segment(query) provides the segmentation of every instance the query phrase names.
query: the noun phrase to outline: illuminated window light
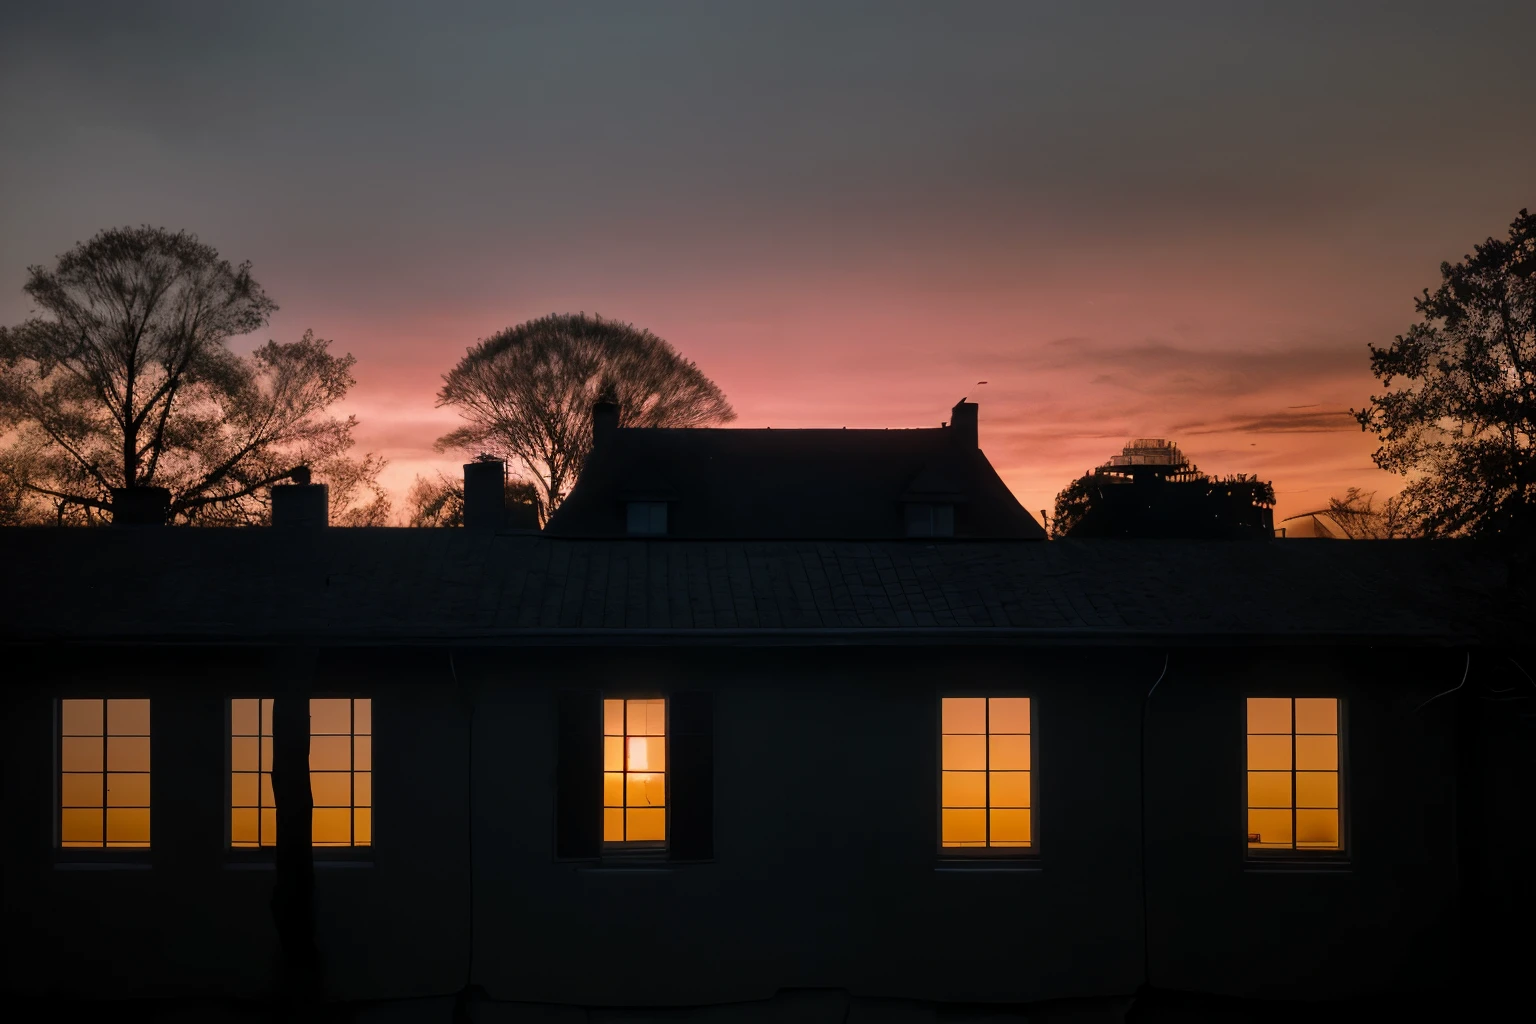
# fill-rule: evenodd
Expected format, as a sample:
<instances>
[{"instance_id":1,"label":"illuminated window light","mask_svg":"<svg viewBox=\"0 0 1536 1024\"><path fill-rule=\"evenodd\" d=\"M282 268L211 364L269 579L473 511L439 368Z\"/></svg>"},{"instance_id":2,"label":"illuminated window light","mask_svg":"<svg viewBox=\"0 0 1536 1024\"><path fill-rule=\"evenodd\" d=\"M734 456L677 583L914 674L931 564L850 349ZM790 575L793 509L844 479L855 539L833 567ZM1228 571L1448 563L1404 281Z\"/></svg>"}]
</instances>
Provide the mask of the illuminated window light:
<instances>
[{"instance_id":1,"label":"illuminated window light","mask_svg":"<svg viewBox=\"0 0 1536 1024\"><path fill-rule=\"evenodd\" d=\"M603 700L604 720L604 761L603 840L605 844L652 846L664 844L666 839L666 700L661 698L643 699L607 699Z\"/></svg>"},{"instance_id":2,"label":"illuminated window light","mask_svg":"<svg viewBox=\"0 0 1536 1024\"><path fill-rule=\"evenodd\" d=\"M941 846L946 849L985 848L1031 849L1033 842L1032 737L1030 698L945 697L941 703Z\"/></svg>"},{"instance_id":3,"label":"illuminated window light","mask_svg":"<svg viewBox=\"0 0 1536 1024\"><path fill-rule=\"evenodd\" d=\"M1247 698L1247 846L1250 851L1339 851L1343 850L1340 757L1339 705L1336 698L1265 698Z\"/></svg>"},{"instance_id":4,"label":"illuminated window light","mask_svg":"<svg viewBox=\"0 0 1536 1024\"><path fill-rule=\"evenodd\" d=\"M146 848L150 847L150 701L146 699L70 699L60 701L60 828L59 845L66 848Z\"/></svg>"},{"instance_id":5,"label":"illuminated window light","mask_svg":"<svg viewBox=\"0 0 1536 1024\"><path fill-rule=\"evenodd\" d=\"M315 698L310 700L310 781L313 798L312 842L315 847L368 847L372 842L371 762L371 698ZM272 847L276 842L276 812L271 780L273 760L272 721L274 702L271 698L245 698L230 701L230 846L237 848Z\"/></svg>"}]
</instances>

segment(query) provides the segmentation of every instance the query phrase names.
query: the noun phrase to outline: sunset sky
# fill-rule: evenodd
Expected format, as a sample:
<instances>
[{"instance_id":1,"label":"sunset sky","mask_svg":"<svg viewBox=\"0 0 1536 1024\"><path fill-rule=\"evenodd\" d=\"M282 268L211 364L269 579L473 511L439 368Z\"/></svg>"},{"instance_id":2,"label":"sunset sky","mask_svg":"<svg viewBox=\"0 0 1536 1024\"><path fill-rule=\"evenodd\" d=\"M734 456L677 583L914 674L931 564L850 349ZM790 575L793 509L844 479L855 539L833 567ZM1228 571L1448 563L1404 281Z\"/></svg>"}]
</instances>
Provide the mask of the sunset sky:
<instances>
[{"instance_id":1,"label":"sunset sky","mask_svg":"<svg viewBox=\"0 0 1536 1024\"><path fill-rule=\"evenodd\" d=\"M1366 343L1386 344L1414 320L1412 297L1536 198L1536 4L818 3L372 3L69 3L6 5L0 30L0 324L25 318L24 273L107 226L144 223L192 231L253 272L281 307L267 331L237 343L297 339L307 327L357 356L359 447L387 455L390 487L463 461L430 448L458 420L433 404L440 378L475 340L539 314L582 310L632 322L665 338L723 387L745 426L936 426L963 394L981 403L981 444L1021 501L1037 514L1068 481L1139 435L1174 438L1203 470L1272 479L1283 518L1354 485L1393 491L1399 482L1371 467L1373 443L1346 414L1373 393Z\"/></svg>"}]
</instances>

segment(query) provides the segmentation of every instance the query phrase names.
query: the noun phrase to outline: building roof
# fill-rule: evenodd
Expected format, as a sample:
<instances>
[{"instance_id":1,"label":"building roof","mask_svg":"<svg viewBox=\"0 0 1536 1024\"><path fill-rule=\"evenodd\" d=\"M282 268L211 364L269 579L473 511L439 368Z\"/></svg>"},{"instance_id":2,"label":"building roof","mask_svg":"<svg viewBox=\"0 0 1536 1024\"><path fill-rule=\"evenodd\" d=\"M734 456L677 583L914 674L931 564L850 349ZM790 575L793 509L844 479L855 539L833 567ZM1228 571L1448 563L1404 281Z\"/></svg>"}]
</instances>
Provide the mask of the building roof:
<instances>
[{"instance_id":1,"label":"building roof","mask_svg":"<svg viewBox=\"0 0 1536 1024\"><path fill-rule=\"evenodd\" d=\"M1521 617L1509 608L1507 569L1480 548L1465 542L1248 543L1177 541L758 541L584 540L457 529L227 529L221 528L0 529L0 559L12 581L0 605L0 643L191 642L195 643L476 644L764 642L785 643L980 642L1098 644L1349 643L1439 644L1476 642Z\"/></svg>"},{"instance_id":2,"label":"building roof","mask_svg":"<svg viewBox=\"0 0 1536 1024\"><path fill-rule=\"evenodd\" d=\"M842 429L697 429L615 428L598 438L575 487L545 527L551 535L574 537L618 537L626 534L625 506L630 501L667 501L667 534L679 538L830 539L902 538L906 533L905 502L955 504L955 536L1044 540L1045 530L1017 501L976 444L974 432L938 427L894 430Z\"/></svg>"}]
</instances>

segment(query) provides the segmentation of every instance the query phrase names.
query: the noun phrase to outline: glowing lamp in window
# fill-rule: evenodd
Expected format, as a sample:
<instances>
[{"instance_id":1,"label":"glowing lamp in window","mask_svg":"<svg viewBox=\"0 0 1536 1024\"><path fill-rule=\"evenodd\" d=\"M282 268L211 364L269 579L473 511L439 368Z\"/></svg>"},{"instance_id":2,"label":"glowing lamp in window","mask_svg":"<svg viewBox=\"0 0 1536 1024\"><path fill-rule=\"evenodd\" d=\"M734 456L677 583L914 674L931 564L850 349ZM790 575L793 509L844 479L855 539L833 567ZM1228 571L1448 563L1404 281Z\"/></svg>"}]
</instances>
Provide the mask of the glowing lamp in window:
<instances>
[{"instance_id":1,"label":"glowing lamp in window","mask_svg":"<svg viewBox=\"0 0 1536 1024\"><path fill-rule=\"evenodd\" d=\"M661 698L642 699L604 699L604 777L603 842L612 845L660 845L666 841L666 700Z\"/></svg>"}]
</instances>

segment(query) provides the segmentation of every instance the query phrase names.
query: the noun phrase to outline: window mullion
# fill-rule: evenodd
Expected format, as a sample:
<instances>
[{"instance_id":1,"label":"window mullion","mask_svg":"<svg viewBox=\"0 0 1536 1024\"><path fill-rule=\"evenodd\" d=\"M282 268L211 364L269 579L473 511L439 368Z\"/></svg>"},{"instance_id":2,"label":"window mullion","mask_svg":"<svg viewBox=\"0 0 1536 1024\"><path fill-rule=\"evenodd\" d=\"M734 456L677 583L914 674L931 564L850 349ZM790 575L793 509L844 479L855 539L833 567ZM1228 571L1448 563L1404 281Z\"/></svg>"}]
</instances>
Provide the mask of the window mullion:
<instances>
[{"instance_id":1,"label":"window mullion","mask_svg":"<svg viewBox=\"0 0 1536 1024\"><path fill-rule=\"evenodd\" d=\"M1297 780L1296 705L1296 699L1291 697L1290 733L1291 747L1290 798L1292 825L1292 851L1299 849L1298 835L1297 794Z\"/></svg>"},{"instance_id":2,"label":"window mullion","mask_svg":"<svg viewBox=\"0 0 1536 1024\"><path fill-rule=\"evenodd\" d=\"M983 796L985 839L987 848L991 848L990 768L990 698L984 698L984 768L983 779L984 791Z\"/></svg>"},{"instance_id":3,"label":"window mullion","mask_svg":"<svg viewBox=\"0 0 1536 1024\"><path fill-rule=\"evenodd\" d=\"M102 699L102 751L103 757L101 795L102 837L101 844L102 848L106 848L108 840L107 821L108 766L109 768L108 754L109 722L108 724L109 704L108 699Z\"/></svg>"}]
</instances>

